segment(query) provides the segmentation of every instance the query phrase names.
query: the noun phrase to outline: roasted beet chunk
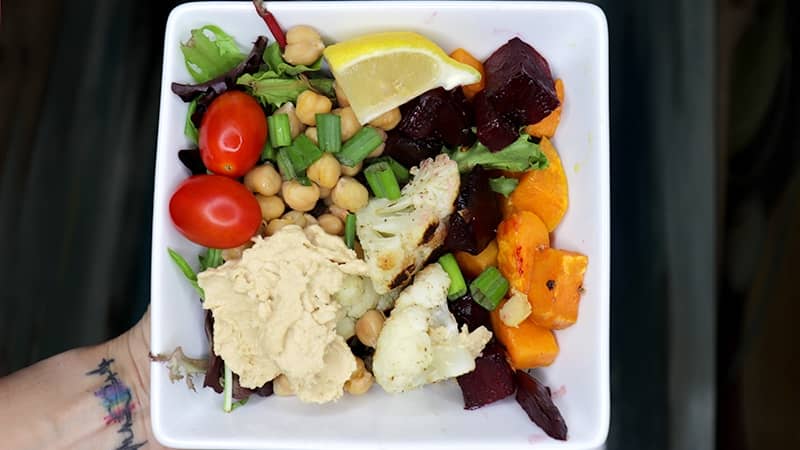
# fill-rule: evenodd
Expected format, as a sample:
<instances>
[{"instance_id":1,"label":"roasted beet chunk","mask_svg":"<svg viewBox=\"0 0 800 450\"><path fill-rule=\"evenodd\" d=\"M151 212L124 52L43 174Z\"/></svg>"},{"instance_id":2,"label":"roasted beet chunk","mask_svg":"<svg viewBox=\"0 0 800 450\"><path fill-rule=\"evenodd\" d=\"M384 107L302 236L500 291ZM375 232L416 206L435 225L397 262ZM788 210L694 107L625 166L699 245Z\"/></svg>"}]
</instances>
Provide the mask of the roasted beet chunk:
<instances>
[{"instance_id":1,"label":"roasted beet chunk","mask_svg":"<svg viewBox=\"0 0 800 450\"><path fill-rule=\"evenodd\" d=\"M415 140L435 138L441 140L446 146L453 147L470 144L470 113L467 101L458 88L448 92L442 88L437 88L426 92L402 106L402 120L398 125L397 130L404 135Z\"/></svg>"},{"instance_id":2,"label":"roasted beet chunk","mask_svg":"<svg viewBox=\"0 0 800 450\"><path fill-rule=\"evenodd\" d=\"M513 38L493 53L484 64L486 79L485 91L488 99L498 112L512 121L512 125L519 126L536 123L551 113L559 104L555 89L555 84L547 61L531 46L518 38Z\"/></svg>"},{"instance_id":3,"label":"roasted beet chunk","mask_svg":"<svg viewBox=\"0 0 800 450\"><path fill-rule=\"evenodd\" d=\"M388 135L385 147L384 154L390 156L400 163L408 168L419 165L420 162L426 159L435 157L442 149L442 143L438 138L414 139L406 136L396 130L392 130Z\"/></svg>"},{"instance_id":4,"label":"roasted beet chunk","mask_svg":"<svg viewBox=\"0 0 800 450\"><path fill-rule=\"evenodd\" d=\"M472 298L468 292L467 294L455 300L448 302L448 308L455 318L460 328L466 324L470 332L481 326L491 329L489 311L477 304Z\"/></svg>"},{"instance_id":5,"label":"roasted beet chunk","mask_svg":"<svg viewBox=\"0 0 800 450\"><path fill-rule=\"evenodd\" d=\"M496 197L489 186L489 172L478 166L461 177L461 184L455 207L455 212L451 215L444 247L451 251L465 251L475 255L483 251L495 236L497 227L502 218Z\"/></svg>"},{"instance_id":6,"label":"roasted beet chunk","mask_svg":"<svg viewBox=\"0 0 800 450\"><path fill-rule=\"evenodd\" d=\"M501 150L515 141L519 136L517 129L512 123L498 113L489 101L484 91L480 91L473 99L473 105L475 112L477 135L478 140L494 152Z\"/></svg>"},{"instance_id":7,"label":"roasted beet chunk","mask_svg":"<svg viewBox=\"0 0 800 450\"><path fill-rule=\"evenodd\" d=\"M507 397L513 394L515 390L515 384L513 372L506 358L504 348L493 338L483 350L482 355L475 360L476 366L475 370L464 375L457 377L457 381L461 389L464 401L465 409L473 410Z\"/></svg>"},{"instance_id":8,"label":"roasted beet chunk","mask_svg":"<svg viewBox=\"0 0 800 450\"><path fill-rule=\"evenodd\" d=\"M524 371L517 370L515 376L517 387L516 400L532 421L542 429L546 434L554 439L561 440L566 440L567 436L567 426L558 409L552 401L550 389L540 383L534 378Z\"/></svg>"}]
</instances>

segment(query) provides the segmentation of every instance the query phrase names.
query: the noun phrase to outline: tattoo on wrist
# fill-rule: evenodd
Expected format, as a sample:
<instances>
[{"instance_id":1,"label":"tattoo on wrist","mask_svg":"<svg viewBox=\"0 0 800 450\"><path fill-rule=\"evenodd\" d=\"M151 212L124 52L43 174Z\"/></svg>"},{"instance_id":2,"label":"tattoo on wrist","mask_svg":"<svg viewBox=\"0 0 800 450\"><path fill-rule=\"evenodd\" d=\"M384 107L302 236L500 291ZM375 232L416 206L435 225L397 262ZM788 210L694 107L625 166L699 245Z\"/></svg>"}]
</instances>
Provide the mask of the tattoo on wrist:
<instances>
[{"instance_id":1,"label":"tattoo on wrist","mask_svg":"<svg viewBox=\"0 0 800 450\"><path fill-rule=\"evenodd\" d=\"M133 412L135 408L131 391L117 376L111 366L115 359L102 359L95 369L85 374L88 376L97 375L105 378L103 386L98 390L94 392L95 396L101 399L103 406L107 412L105 420L106 425L119 424L120 428L116 431L124 437L123 442L114 450L136 450L142 448L147 442L146 440L136 443L133 428Z\"/></svg>"}]
</instances>

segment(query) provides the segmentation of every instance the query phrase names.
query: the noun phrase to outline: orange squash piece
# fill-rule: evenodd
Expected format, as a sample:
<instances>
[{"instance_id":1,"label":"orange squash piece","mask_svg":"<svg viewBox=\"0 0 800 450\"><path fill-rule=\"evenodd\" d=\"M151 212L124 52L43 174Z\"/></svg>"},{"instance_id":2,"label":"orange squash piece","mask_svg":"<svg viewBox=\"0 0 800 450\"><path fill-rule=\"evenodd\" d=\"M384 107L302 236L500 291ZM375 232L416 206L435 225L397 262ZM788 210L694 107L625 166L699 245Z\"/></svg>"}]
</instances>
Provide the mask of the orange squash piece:
<instances>
[{"instance_id":1,"label":"orange squash piece","mask_svg":"<svg viewBox=\"0 0 800 450\"><path fill-rule=\"evenodd\" d=\"M575 323L577 319L579 304L583 288L583 279L588 263L588 257L583 254L550 248L538 252L534 266L531 271L530 283L528 291L528 300L531 304L532 312L528 319L543 327L551 329L563 329Z\"/></svg>"},{"instance_id":2,"label":"orange squash piece","mask_svg":"<svg viewBox=\"0 0 800 450\"><path fill-rule=\"evenodd\" d=\"M560 103L559 106L543 119L535 124L528 125L525 130L527 134L536 137L545 137L552 138L555 134L560 121L561 113L564 100L564 85L562 79L555 79L555 88L558 99Z\"/></svg>"},{"instance_id":3,"label":"orange squash piece","mask_svg":"<svg viewBox=\"0 0 800 450\"><path fill-rule=\"evenodd\" d=\"M497 260L499 269L511 286L521 292L526 293L530 282L530 273L535 255L538 250L549 247L549 234L546 226L537 215L529 211L519 211L509 216L499 224L496 237L498 246Z\"/></svg>"},{"instance_id":4,"label":"orange squash piece","mask_svg":"<svg viewBox=\"0 0 800 450\"><path fill-rule=\"evenodd\" d=\"M491 320L494 334L505 347L512 366L517 369L528 369L546 366L550 365L555 359L559 351L559 347L554 334L551 330L537 325L530 320L525 320L516 327L510 327L504 324L499 316L500 305L491 314Z\"/></svg>"},{"instance_id":5,"label":"orange squash piece","mask_svg":"<svg viewBox=\"0 0 800 450\"><path fill-rule=\"evenodd\" d=\"M513 192L505 201L501 209L507 214L517 211L531 211L541 218L546 225L548 231L552 232L558 225L562 219L568 207L568 189L566 175L557 151L548 138L542 138L540 144L541 151L547 156L549 164L546 169L538 170L530 170L523 175L518 185Z\"/></svg>"},{"instance_id":6,"label":"orange squash piece","mask_svg":"<svg viewBox=\"0 0 800 450\"><path fill-rule=\"evenodd\" d=\"M474 278L481 274L486 268L497 265L498 246L496 241L492 240L482 252L477 255L473 255L467 252L459 251L455 252L454 255L462 272L468 277Z\"/></svg>"},{"instance_id":7,"label":"orange squash piece","mask_svg":"<svg viewBox=\"0 0 800 450\"><path fill-rule=\"evenodd\" d=\"M485 85L485 71L482 63L471 55L471 54L461 47L451 52L450 57L461 63L469 65L479 71L481 75L480 81L476 83L462 86L462 91L467 99L471 100L478 93L484 89Z\"/></svg>"}]
</instances>

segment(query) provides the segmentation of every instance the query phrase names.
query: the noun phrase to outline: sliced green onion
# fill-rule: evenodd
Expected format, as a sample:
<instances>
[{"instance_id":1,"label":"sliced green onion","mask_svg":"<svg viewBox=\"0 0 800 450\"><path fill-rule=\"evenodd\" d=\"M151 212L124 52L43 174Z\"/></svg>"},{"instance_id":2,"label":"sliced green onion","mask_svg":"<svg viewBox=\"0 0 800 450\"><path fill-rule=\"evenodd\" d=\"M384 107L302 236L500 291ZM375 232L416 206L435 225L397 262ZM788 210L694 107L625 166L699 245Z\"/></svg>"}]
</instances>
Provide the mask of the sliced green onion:
<instances>
[{"instance_id":1,"label":"sliced green onion","mask_svg":"<svg viewBox=\"0 0 800 450\"><path fill-rule=\"evenodd\" d=\"M389 164L399 184L404 184L408 182L410 178L410 173L408 169L390 156L381 156L370 161L375 163L382 162Z\"/></svg>"},{"instance_id":2,"label":"sliced green onion","mask_svg":"<svg viewBox=\"0 0 800 450\"><path fill-rule=\"evenodd\" d=\"M277 152L276 162L278 166L279 171L284 181L288 181L297 178L297 172L294 167L292 161L287 152L287 148L280 148Z\"/></svg>"},{"instance_id":3,"label":"sliced green onion","mask_svg":"<svg viewBox=\"0 0 800 450\"><path fill-rule=\"evenodd\" d=\"M354 167L361 162L374 150L383 142L382 136L374 127L362 127L354 136L344 143L341 150L336 156L343 165L350 167Z\"/></svg>"},{"instance_id":4,"label":"sliced green onion","mask_svg":"<svg viewBox=\"0 0 800 450\"><path fill-rule=\"evenodd\" d=\"M447 273L451 281L448 291L448 300L454 300L463 296L467 291L466 283L455 258L452 253L448 253L439 258L438 262Z\"/></svg>"},{"instance_id":5,"label":"sliced green onion","mask_svg":"<svg viewBox=\"0 0 800 450\"><path fill-rule=\"evenodd\" d=\"M261 155L260 160L263 161L275 161L277 156L275 148L272 145L270 139L266 139Z\"/></svg>"},{"instance_id":6,"label":"sliced green onion","mask_svg":"<svg viewBox=\"0 0 800 450\"><path fill-rule=\"evenodd\" d=\"M288 114L282 113L277 113L268 117L268 129L271 145L276 148L290 145L292 143L291 130Z\"/></svg>"},{"instance_id":7,"label":"sliced green onion","mask_svg":"<svg viewBox=\"0 0 800 450\"><path fill-rule=\"evenodd\" d=\"M284 149L291 160L293 168L297 172L303 171L320 158L324 154L309 137L301 133L292 144Z\"/></svg>"},{"instance_id":8,"label":"sliced green onion","mask_svg":"<svg viewBox=\"0 0 800 450\"><path fill-rule=\"evenodd\" d=\"M499 193L507 197L512 193L517 186L519 182L516 178L511 178L500 176L502 177L493 178L489 180L489 185L491 189L495 192Z\"/></svg>"},{"instance_id":9,"label":"sliced green onion","mask_svg":"<svg viewBox=\"0 0 800 450\"><path fill-rule=\"evenodd\" d=\"M356 232L356 215L353 213L349 213L346 217L345 224L345 242L348 248L354 249Z\"/></svg>"},{"instance_id":10,"label":"sliced green onion","mask_svg":"<svg viewBox=\"0 0 800 450\"><path fill-rule=\"evenodd\" d=\"M386 198L390 200L397 200L401 195L399 185L395 176L389 164L382 162L370 165L364 172L366 179L372 191L376 197L382 198Z\"/></svg>"},{"instance_id":11,"label":"sliced green onion","mask_svg":"<svg viewBox=\"0 0 800 450\"><path fill-rule=\"evenodd\" d=\"M210 268L214 268L220 266L223 262L222 251L219 249L208 248L203 254L199 255L199 259L201 267L203 271Z\"/></svg>"},{"instance_id":12,"label":"sliced green onion","mask_svg":"<svg viewBox=\"0 0 800 450\"><path fill-rule=\"evenodd\" d=\"M229 414L233 409L232 404L232 393L233 389L232 372L229 366L226 363L224 366L224 391L223 393L224 397L223 410Z\"/></svg>"},{"instance_id":13,"label":"sliced green onion","mask_svg":"<svg viewBox=\"0 0 800 450\"><path fill-rule=\"evenodd\" d=\"M202 302L204 300L204 290L199 286L196 273L185 259L178 253L168 247L168 252L172 260L175 264L198 293Z\"/></svg>"},{"instance_id":14,"label":"sliced green onion","mask_svg":"<svg viewBox=\"0 0 800 450\"><path fill-rule=\"evenodd\" d=\"M317 134L320 149L324 152L338 153L341 149L341 118L337 115L328 113L326 114L316 114Z\"/></svg>"},{"instance_id":15,"label":"sliced green onion","mask_svg":"<svg viewBox=\"0 0 800 450\"><path fill-rule=\"evenodd\" d=\"M470 291L473 298L479 305L490 311L495 310L509 289L509 283L503 276L496 267L489 267L482 272L470 285Z\"/></svg>"}]
</instances>

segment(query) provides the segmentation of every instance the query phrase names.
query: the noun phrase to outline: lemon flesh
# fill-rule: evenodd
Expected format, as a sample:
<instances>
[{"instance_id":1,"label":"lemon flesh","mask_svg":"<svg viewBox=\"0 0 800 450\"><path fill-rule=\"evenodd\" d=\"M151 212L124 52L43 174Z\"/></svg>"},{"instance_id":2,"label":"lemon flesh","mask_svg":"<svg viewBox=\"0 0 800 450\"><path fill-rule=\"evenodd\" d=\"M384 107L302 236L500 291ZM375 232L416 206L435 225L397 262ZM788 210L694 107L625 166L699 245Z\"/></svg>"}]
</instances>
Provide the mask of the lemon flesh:
<instances>
[{"instance_id":1,"label":"lemon flesh","mask_svg":"<svg viewBox=\"0 0 800 450\"><path fill-rule=\"evenodd\" d=\"M413 32L391 32L367 35L327 47L323 53L337 82L347 97L358 120L363 124L431 89L439 87L450 89L460 85L476 83L480 80L480 73L470 66L458 62L451 58L438 46L423 36Z\"/></svg>"}]
</instances>

